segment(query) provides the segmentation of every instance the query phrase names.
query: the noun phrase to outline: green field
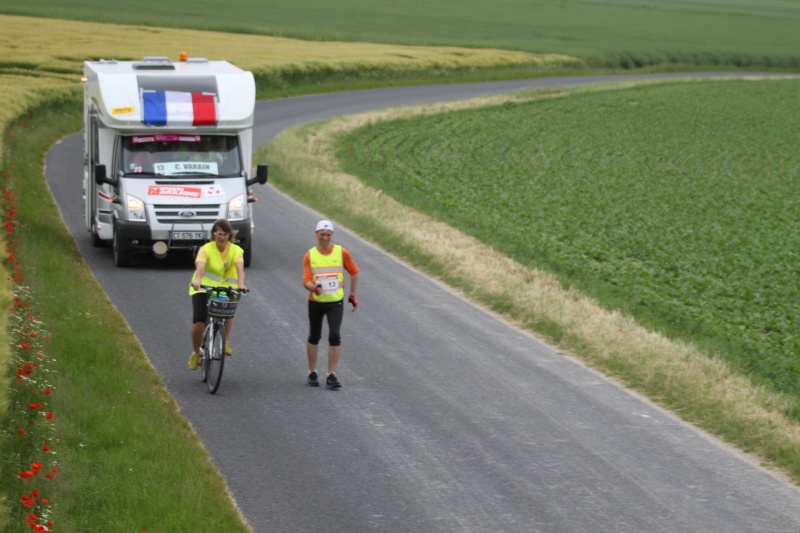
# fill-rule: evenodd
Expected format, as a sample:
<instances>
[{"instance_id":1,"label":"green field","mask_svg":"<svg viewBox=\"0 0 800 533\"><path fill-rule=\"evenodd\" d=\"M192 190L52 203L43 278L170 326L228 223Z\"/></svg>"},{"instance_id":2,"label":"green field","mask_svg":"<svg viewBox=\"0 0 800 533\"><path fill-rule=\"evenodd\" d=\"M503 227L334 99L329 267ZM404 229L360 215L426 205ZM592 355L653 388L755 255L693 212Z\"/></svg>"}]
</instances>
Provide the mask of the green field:
<instances>
[{"instance_id":1,"label":"green field","mask_svg":"<svg viewBox=\"0 0 800 533\"><path fill-rule=\"evenodd\" d=\"M302 2L265 2L258 0L235 0L222 6L217 2L199 0L189 3L145 0L108 9L101 2L67 3L54 0L33 0L26 2L0 5L0 13L115 23L274 35L307 39L421 45L478 47L573 55L593 66L624 68L663 64L744 66L756 68L800 66L800 3L796 0L708 0L688 2L669 0L546 0L534 3L526 0L429 2L414 0L398 0L394 2L309 0Z\"/></svg>"},{"instance_id":2,"label":"green field","mask_svg":"<svg viewBox=\"0 0 800 533\"><path fill-rule=\"evenodd\" d=\"M341 140L340 151L344 170L406 204L475 237L525 265L557 273L564 284L576 286L609 307L622 309L653 329L701 343L757 378L768 381L780 390L800 396L800 350L797 273L800 256L800 158L793 144L800 132L795 118L800 114L800 80L730 81L644 86L383 123L358 130Z\"/></svg>"}]
</instances>

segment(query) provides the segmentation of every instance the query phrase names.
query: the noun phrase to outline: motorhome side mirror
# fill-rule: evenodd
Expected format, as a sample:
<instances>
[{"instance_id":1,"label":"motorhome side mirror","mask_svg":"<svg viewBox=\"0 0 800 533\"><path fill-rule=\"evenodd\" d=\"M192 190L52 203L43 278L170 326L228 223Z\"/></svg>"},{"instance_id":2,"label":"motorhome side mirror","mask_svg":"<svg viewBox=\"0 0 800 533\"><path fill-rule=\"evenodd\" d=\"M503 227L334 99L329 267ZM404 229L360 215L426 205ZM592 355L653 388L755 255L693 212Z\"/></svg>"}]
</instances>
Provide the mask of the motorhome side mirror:
<instances>
[{"instance_id":1,"label":"motorhome side mirror","mask_svg":"<svg viewBox=\"0 0 800 533\"><path fill-rule=\"evenodd\" d=\"M107 182L106 165L96 165L94 171L95 169L95 181L98 185L102 185Z\"/></svg>"},{"instance_id":2,"label":"motorhome side mirror","mask_svg":"<svg viewBox=\"0 0 800 533\"><path fill-rule=\"evenodd\" d=\"M255 178L248 179L248 185L251 185L255 183L266 184L268 177L268 164L260 164L257 166L257 170Z\"/></svg>"},{"instance_id":3,"label":"motorhome side mirror","mask_svg":"<svg viewBox=\"0 0 800 533\"><path fill-rule=\"evenodd\" d=\"M102 185L105 183L111 184L115 189L118 185L118 179L115 177L108 177L106 173L106 165L95 165L95 181L98 185Z\"/></svg>"}]
</instances>

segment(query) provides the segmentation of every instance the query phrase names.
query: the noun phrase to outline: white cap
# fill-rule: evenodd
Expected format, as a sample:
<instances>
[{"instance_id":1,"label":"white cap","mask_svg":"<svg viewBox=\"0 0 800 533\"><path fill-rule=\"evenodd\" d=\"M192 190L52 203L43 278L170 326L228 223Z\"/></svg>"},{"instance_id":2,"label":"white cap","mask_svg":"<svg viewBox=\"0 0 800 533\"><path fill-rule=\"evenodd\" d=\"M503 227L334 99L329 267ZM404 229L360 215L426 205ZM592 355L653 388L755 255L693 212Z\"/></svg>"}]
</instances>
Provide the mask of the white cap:
<instances>
[{"instance_id":1,"label":"white cap","mask_svg":"<svg viewBox=\"0 0 800 533\"><path fill-rule=\"evenodd\" d=\"M327 220L322 220L317 223L315 232L317 231L324 230L328 230L332 232L334 231L334 227L331 221Z\"/></svg>"}]
</instances>

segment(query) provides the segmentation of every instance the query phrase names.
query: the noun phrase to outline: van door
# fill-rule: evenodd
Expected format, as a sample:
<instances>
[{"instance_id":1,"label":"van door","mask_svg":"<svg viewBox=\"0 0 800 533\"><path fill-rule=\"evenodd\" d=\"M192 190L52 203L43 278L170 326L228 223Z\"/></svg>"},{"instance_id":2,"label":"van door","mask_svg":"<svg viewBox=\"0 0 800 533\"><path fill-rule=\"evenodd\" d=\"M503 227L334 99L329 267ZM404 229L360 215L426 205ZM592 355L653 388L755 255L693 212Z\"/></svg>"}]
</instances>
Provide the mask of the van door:
<instances>
[{"instance_id":1,"label":"van door","mask_svg":"<svg viewBox=\"0 0 800 533\"><path fill-rule=\"evenodd\" d=\"M94 180L95 168L98 163L99 144L98 137L98 130L99 126L98 121L97 110L94 104L90 104L85 118L84 155L84 196L85 224L87 229L91 234L91 238L93 246L103 246L103 241L98 237L95 226L95 221L97 206L97 185Z\"/></svg>"}]
</instances>

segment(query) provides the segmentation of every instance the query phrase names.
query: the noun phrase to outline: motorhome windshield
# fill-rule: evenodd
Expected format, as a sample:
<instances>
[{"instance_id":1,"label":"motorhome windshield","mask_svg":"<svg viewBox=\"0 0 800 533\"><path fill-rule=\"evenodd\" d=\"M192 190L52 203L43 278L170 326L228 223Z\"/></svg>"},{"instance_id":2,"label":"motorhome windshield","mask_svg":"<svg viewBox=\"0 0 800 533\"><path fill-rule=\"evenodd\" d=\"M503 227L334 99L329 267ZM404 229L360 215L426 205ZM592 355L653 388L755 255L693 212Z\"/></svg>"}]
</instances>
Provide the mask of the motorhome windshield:
<instances>
[{"instance_id":1,"label":"motorhome windshield","mask_svg":"<svg viewBox=\"0 0 800 533\"><path fill-rule=\"evenodd\" d=\"M241 176L241 160L237 136L203 135L180 135L160 134L154 135L124 137L122 141L122 169L125 174L142 174L166 176L205 175L224 176Z\"/></svg>"}]
</instances>

